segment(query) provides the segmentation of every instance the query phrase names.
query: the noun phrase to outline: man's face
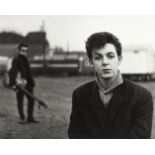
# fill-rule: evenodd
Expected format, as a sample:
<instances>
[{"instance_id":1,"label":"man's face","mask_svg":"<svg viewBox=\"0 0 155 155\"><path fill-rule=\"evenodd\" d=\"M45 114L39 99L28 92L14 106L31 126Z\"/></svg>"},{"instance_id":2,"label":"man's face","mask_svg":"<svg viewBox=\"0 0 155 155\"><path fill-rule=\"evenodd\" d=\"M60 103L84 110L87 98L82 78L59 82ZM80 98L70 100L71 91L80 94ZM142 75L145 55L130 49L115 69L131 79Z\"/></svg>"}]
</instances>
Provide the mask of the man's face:
<instances>
[{"instance_id":1,"label":"man's face","mask_svg":"<svg viewBox=\"0 0 155 155\"><path fill-rule=\"evenodd\" d=\"M117 76L118 68L119 65L121 61L122 57L117 55L117 53L116 49L114 45L110 43L106 43L104 47L97 49L92 52L92 59L90 61L98 75L100 75L104 80L108 80L113 79Z\"/></svg>"},{"instance_id":2,"label":"man's face","mask_svg":"<svg viewBox=\"0 0 155 155\"><path fill-rule=\"evenodd\" d=\"M20 54L26 56L27 56L28 52L28 47L22 46L19 51Z\"/></svg>"}]
</instances>

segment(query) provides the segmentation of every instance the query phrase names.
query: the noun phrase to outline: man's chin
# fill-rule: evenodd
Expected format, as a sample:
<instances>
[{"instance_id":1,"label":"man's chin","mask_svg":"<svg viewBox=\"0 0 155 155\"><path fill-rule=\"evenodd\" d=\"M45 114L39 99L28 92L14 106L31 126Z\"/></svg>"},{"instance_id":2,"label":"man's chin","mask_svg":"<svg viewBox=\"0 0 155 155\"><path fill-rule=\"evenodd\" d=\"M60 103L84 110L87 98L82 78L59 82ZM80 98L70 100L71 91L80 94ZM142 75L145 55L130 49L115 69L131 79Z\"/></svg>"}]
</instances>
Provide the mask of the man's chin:
<instances>
[{"instance_id":1,"label":"man's chin","mask_svg":"<svg viewBox=\"0 0 155 155\"><path fill-rule=\"evenodd\" d=\"M112 79L113 77L114 76L106 75L108 76L104 75L102 75L100 76L104 79L102 80L106 80L107 81Z\"/></svg>"}]
</instances>

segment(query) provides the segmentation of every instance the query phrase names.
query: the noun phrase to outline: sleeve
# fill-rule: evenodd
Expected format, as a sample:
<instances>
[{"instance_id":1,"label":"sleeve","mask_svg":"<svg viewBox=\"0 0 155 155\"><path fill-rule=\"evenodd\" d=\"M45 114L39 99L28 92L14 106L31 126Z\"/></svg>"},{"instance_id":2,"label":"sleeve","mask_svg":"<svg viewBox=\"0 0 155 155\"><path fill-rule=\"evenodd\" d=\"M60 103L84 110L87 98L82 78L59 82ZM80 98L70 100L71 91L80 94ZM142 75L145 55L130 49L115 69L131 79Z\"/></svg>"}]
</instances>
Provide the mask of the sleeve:
<instances>
[{"instance_id":1,"label":"sleeve","mask_svg":"<svg viewBox=\"0 0 155 155\"><path fill-rule=\"evenodd\" d=\"M74 139L87 139L88 137L87 133L86 135L87 131L86 133L82 120L80 116L79 105L79 98L75 91L74 90L72 97L72 109L71 113L69 126L68 133L69 138Z\"/></svg>"},{"instance_id":2,"label":"sleeve","mask_svg":"<svg viewBox=\"0 0 155 155\"><path fill-rule=\"evenodd\" d=\"M11 69L9 71L9 85L12 86L16 84L16 80L18 69L17 59L13 59L11 66Z\"/></svg>"},{"instance_id":3,"label":"sleeve","mask_svg":"<svg viewBox=\"0 0 155 155\"><path fill-rule=\"evenodd\" d=\"M129 137L127 138L142 139L147 139L151 138L152 123L153 111L153 101L152 96L150 92L143 92L143 93L140 100L138 101L134 107L133 114L132 122L131 124L131 128L129 133Z\"/></svg>"}]
</instances>

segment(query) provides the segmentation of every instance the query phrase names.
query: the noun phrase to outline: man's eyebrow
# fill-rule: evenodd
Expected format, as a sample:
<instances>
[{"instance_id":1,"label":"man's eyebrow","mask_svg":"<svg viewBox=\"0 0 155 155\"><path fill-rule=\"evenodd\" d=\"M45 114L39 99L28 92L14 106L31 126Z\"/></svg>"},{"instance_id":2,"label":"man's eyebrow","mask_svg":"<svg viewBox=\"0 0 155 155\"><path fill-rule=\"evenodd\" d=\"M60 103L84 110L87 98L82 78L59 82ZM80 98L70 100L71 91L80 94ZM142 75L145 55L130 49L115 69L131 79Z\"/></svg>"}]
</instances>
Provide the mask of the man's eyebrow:
<instances>
[{"instance_id":1,"label":"man's eyebrow","mask_svg":"<svg viewBox=\"0 0 155 155\"><path fill-rule=\"evenodd\" d=\"M116 54L114 52L110 51L106 54Z\"/></svg>"},{"instance_id":2,"label":"man's eyebrow","mask_svg":"<svg viewBox=\"0 0 155 155\"><path fill-rule=\"evenodd\" d=\"M94 55L103 55L97 52L94 52Z\"/></svg>"}]
</instances>

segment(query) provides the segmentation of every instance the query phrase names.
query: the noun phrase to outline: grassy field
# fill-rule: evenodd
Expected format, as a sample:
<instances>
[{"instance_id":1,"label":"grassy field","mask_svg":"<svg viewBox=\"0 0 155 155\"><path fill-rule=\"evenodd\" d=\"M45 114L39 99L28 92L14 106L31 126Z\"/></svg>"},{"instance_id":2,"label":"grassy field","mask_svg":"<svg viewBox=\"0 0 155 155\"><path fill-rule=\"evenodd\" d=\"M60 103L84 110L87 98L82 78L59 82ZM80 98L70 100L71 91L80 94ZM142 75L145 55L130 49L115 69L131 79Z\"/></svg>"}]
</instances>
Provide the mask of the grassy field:
<instances>
[{"instance_id":1,"label":"grassy field","mask_svg":"<svg viewBox=\"0 0 155 155\"><path fill-rule=\"evenodd\" d=\"M41 122L37 124L18 124L18 115L16 105L15 93L12 91L4 88L0 84L0 91L1 89L0 97L1 101L0 102L0 138L19 139L24 138L33 139L31 138L44 139L56 139L60 138L63 139L67 138L67 132L69 121L70 114L71 110L71 97L73 89L85 82L89 81L93 78L91 77L36 77L36 82L35 95L46 102L48 105L48 109L38 109L37 102L35 106L35 118ZM150 90L152 93L155 102L155 82L147 82L145 83L137 83L143 86ZM152 138L155 138L155 124L153 120ZM26 113L26 99L25 101L25 115Z\"/></svg>"}]
</instances>

